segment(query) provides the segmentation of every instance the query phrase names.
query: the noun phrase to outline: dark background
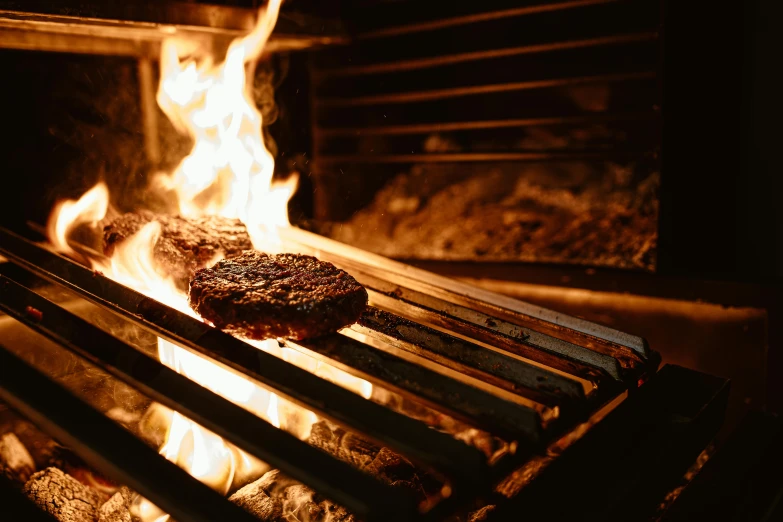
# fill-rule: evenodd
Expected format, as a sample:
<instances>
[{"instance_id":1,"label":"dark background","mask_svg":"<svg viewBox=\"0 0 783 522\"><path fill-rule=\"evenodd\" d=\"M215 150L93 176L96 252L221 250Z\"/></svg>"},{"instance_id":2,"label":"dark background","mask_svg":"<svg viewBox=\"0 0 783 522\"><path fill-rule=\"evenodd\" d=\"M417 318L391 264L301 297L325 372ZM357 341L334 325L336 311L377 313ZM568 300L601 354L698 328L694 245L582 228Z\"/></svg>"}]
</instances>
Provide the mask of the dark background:
<instances>
[{"instance_id":1,"label":"dark background","mask_svg":"<svg viewBox=\"0 0 783 522\"><path fill-rule=\"evenodd\" d=\"M658 273L666 275L777 285L783 276L780 162L777 152L783 140L780 129L782 84L780 70L781 33L775 25L781 18L781 3L770 0L734 2L735 8L704 7L688 2L667 1L661 4L660 94L663 125L661 143L662 177ZM27 220L42 221L57 198L77 196L103 177L127 196L143 189L150 170L144 159L134 61L126 58L78 56L2 50L0 58L4 73L0 93L4 106L4 137L0 142L4 184L0 201L0 217L5 225L22 230ZM278 119L270 128L278 147L278 171L301 170L303 186L291 209L294 219L312 216L312 190L308 156L311 152L308 67L313 56L303 53L276 58ZM494 0L478 4L456 3L445 9L441 2L362 0L325 3L292 0L283 5L287 17L299 11L331 19L337 16L347 32L354 34L385 27L496 8L541 3ZM165 149L173 157L179 157L188 147L181 145ZM351 52L338 48L335 57ZM224 2L252 6L254 2Z\"/></svg>"}]
</instances>

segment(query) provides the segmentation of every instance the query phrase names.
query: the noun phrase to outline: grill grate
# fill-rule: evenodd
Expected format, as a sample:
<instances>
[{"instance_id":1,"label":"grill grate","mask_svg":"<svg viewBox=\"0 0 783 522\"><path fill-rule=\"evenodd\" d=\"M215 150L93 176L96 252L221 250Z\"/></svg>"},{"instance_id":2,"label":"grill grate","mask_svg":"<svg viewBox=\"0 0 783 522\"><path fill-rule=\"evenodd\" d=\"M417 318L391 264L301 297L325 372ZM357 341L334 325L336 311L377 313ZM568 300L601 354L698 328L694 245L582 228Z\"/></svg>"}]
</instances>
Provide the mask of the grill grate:
<instances>
[{"instance_id":1,"label":"grill grate","mask_svg":"<svg viewBox=\"0 0 783 522\"><path fill-rule=\"evenodd\" d=\"M656 168L660 139L659 60L660 0L587 0L525 3L491 0L478 4L444 6L404 0L397 2L351 2L343 16L354 24L351 44L315 51L309 59L313 149L310 164L316 186L316 220L346 221L354 211L365 206L383 182L410 169L436 172L453 168L455 179L460 173L500 171L520 178L533 169L568 169L578 165L592 172L610 172L613 165L625 165L642 173Z\"/></svg>"},{"instance_id":2,"label":"grill grate","mask_svg":"<svg viewBox=\"0 0 783 522\"><path fill-rule=\"evenodd\" d=\"M659 359L640 339L462 285L295 230L285 231L285 242L289 249L314 253L347 269L370 290L371 307L357 326L321 339L284 344L511 442L514 449L492 462L476 449L422 423L359 396L115 282L8 231L0 229L1 253L14 263L44 279L74 291L82 297L163 338L239 372L302 407L403 454L446 479L453 494L424 516L440 515L462 499L488 493L503 475L593 414L603 405L656 371ZM151 398L181 412L256 457L308 485L367 520L406 519L416 510L413 500L216 395L54 303L4 277L0 282L0 309L138 389ZM36 416L45 415L58 433L70 434L70 440L82 439L70 416L47 416L50 405L19 403L19 395L45 378L4 352L8 367L32 375L12 389L4 389L3 398ZM176 499L167 498L159 506L180 514ZM121 475L132 486L155 477ZM435 371L439 363L460 374ZM40 316L25 313L29 306L41 312ZM137 489L146 496L150 487ZM101 453L100 446L87 451Z\"/></svg>"}]
</instances>

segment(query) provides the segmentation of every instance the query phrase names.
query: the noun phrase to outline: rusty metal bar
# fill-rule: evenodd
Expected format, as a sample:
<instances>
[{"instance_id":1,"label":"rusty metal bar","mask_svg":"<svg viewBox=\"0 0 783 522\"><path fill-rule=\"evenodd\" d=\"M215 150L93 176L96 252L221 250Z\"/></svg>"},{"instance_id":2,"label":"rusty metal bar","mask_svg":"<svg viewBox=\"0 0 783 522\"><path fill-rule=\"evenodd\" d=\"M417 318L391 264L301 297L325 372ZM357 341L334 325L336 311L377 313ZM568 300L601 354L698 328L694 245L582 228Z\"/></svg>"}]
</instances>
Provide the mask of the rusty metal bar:
<instances>
[{"instance_id":1,"label":"rusty metal bar","mask_svg":"<svg viewBox=\"0 0 783 522\"><path fill-rule=\"evenodd\" d=\"M389 73L422 69L480 60L484 60L548 52L587 48L618 44L653 41L659 36L656 32L642 32L638 33L606 36L577 40L546 43L499 49L494 49L406 60L402 61L326 69L320 69L313 71L314 77L318 80L325 78Z\"/></svg>"},{"instance_id":2,"label":"rusty metal bar","mask_svg":"<svg viewBox=\"0 0 783 522\"><path fill-rule=\"evenodd\" d=\"M486 348L410 321L371 306L352 328L356 332L382 340L398 348L428 359L506 390L532 399L548 406L575 407L586 398L583 386L577 381Z\"/></svg>"},{"instance_id":3,"label":"rusty metal bar","mask_svg":"<svg viewBox=\"0 0 783 522\"><path fill-rule=\"evenodd\" d=\"M205 356L222 365L249 377L294 403L336 423L360 432L370 438L436 470L440 470L455 480L457 488L465 484L482 484L489 474L488 464L480 452L448 436L430 429L422 423L387 409L250 345L176 310L40 247L5 229L0 228L0 253L19 266L55 283L66 287L104 308L125 318L145 329L186 349Z\"/></svg>"},{"instance_id":4,"label":"rusty metal bar","mask_svg":"<svg viewBox=\"0 0 783 522\"><path fill-rule=\"evenodd\" d=\"M414 503L396 490L390 489L371 477L317 449L203 387L72 313L0 274L0 309L21 322L137 389L150 398L182 414L270 465L301 481L365 519L397 520L411 516L415 511Z\"/></svg>"},{"instance_id":5,"label":"rusty metal bar","mask_svg":"<svg viewBox=\"0 0 783 522\"><path fill-rule=\"evenodd\" d=\"M424 91L403 92L363 96L357 96L349 98L319 98L314 101L316 108L362 107L386 104L399 104L440 100L473 95L490 94L548 88L598 83L610 83L635 80L655 79L656 71L640 71L634 72L551 79L449 88Z\"/></svg>"},{"instance_id":6,"label":"rusty metal bar","mask_svg":"<svg viewBox=\"0 0 783 522\"><path fill-rule=\"evenodd\" d=\"M425 403L437 410L511 440L526 440L534 444L542 443L542 420L539 412L531 408L502 399L487 392L451 378L387 352L382 351L340 334L334 334L317 339L292 342L286 340L286 346L299 350L364 379Z\"/></svg>"}]
</instances>

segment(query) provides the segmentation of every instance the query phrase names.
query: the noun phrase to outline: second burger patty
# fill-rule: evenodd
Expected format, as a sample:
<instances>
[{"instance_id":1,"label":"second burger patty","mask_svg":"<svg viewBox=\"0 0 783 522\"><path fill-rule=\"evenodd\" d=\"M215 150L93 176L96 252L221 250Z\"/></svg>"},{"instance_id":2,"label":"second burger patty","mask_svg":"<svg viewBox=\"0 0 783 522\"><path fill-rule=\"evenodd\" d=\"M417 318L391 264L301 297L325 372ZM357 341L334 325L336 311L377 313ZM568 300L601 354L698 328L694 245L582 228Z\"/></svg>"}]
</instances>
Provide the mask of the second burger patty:
<instances>
[{"instance_id":1,"label":"second burger patty","mask_svg":"<svg viewBox=\"0 0 783 522\"><path fill-rule=\"evenodd\" d=\"M269 255L255 251L247 251L238 256L218 262L215 266L198 270L190 281L189 304L193 310L222 330L253 339L284 338L299 340L325 335L355 322L366 308L368 297L366 290L350 275L331 264L307 255L295 254Z\"/></svg>"},{"instance_id":2,"label":"second burger patty","mask_svg":"<svg viewBox=\"0 0 783 522\"><path fill-rule=\"evenodd\" d=\"M206 266L217 257L230 257L252 248L252 243L244 224L240 220L212 216L197 218L187 218L154 213L144 210L124 214L104 227L104 251L106 255L112 255L115 247L139 231L145 225L153 221L161 224L161 234L154 248L153 255L159 269L166 275L172 278L180 288L187 289L189 281L195 271Z\"/></svg>"}]
</instances>

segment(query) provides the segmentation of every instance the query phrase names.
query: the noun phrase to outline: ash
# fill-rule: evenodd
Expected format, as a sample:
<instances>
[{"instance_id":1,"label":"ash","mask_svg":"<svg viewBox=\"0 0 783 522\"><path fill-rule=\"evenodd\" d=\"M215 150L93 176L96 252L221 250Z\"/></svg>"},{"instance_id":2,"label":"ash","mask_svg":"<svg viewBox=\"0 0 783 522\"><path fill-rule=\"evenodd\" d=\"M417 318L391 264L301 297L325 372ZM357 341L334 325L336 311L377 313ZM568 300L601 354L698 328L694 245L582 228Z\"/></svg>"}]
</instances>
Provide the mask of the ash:
<instances>
[{"instance_id":1,"label":"ash","mask_svg":"<svg viewBox=\"0 0 783 522\"><path fill-rule=\"evenodd\" d=\"M603 165L601 173L586 165L536 166L517 166L498 166L491 172L477 172L464 176L465 167L419 166L394 178L378 193L370 204L356 213L347 222L316 225L317 231L334 239L392 258L427 260L562 263L654 271L656 258L659 176L657 172L641 174L631 166Z\"/></svg>"}]
</instances>

